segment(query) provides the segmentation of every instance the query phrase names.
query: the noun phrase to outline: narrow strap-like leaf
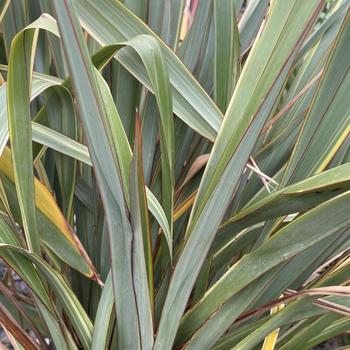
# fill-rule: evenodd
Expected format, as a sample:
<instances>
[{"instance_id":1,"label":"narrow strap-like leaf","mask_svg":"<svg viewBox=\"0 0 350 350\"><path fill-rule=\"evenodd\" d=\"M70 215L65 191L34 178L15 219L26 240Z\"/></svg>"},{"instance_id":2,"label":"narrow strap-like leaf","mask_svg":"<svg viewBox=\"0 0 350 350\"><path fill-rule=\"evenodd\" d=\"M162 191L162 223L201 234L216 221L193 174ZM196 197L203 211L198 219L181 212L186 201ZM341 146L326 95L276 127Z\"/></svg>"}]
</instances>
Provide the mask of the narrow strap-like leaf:
<instances>
[{"instance_id":1,"label":"narrow strap-like leaf","mask_svg":"<svg viewBox=\"0 0 350 350\"><path fill-rule=\"evenodd\" d=\"M26 261L32 262L45 277L59 298L61 303L75 328L85 349L90 349L92 334L92 324L85 311L82 307L75 295L64 280L60 273L59 273L52 268L41 258L35 254L31 253L26 250L11 245L0 243L0 252L8 252L24 257Z\"/></svg>"},{"instance_id":2,"label":"narrow strap-like leaf","mask_svg":"<svg viewBox=\"0 0 350 350\"><path fill-rule=\"evenodd\" d=\"M214 69L214 99L217 104L223 113L225 112L234 90L240 71L240 46L239 35L233 1L229 0L215 0L214 5L215 44Z\"/></svg>"},{"instance_id":3,"label":"narrow strap-like leaf","mask_svg":"<svg viewBox=\"0 0 350 350\"><path fill-rule=\"evenodd\" d=\"M301 180L310 175L323 171L350 132L350 109L349 105L350 75L350 51L348 47L350 39L350 8L348 10L338 34L327 62L322 76L320 80L307 116L284 175L281 186Z\"/></svg>"},{"instance_id":4,"label":"narrow strap-like leaf","mask_svg":"<svg viewBox=\"0 0 350 350\"><path fill-rule=\"evenodd\" d=\"M141 341L141 345L143 349L151 349L153 345L154 339L152 309L154 309L154 293L152 251L149 221L143 172L141 128L140 122L137 118L135 126L135 136L133 158L131 163L130 176L130 207L131 223L133 231L132 256L133 266L133 278L140 325Z\"/></svg>"},{"instance_id":5,"label":"narrow strap-like leaf","mask_svg":"<svg viewBox=\"0 0 350 350\"><path fill-rule=\"evenodd\" d=\"M132 277L132 259L131 255L132 243L132 231L127 215L127 211L116 153L110 138L109 133L105 128L105 124L108 119L101 95L93 66L86 46L84 41L82 32L71 1L66 0L58 2L52 1L57 19L74 90L91 157L105 212L109 235L111 254L111 265L113 285L117 315L118 341L120 348L140 349L139 323Z\"/></svg>"},{"instance_id":6,"label":"narrow strap-like leaf","mask_svg":"<svg viewBox=\"0 0 350 350\"><path fill-rule=\"evenodd\" d=\"M349 196L350 198L350 192L348 191L324 203L313 209L280 230L258 248L243 257L226 272L210 289L204 296L185 316L182 322L181 329L181 338L185 339L198 328L225 302L235 295L254 280L291 258L334 234L348 229L350 225L350 219L343 214L350 208ZM256 264L256 260L262 262L262 256L265 263ZM249 273L243 273L243 271L249 271ZM307 228L312 227L312 230Z\"/></svg>"},{"instance_id":7,"label":"narrow strap-like leaf","mask_svg":"<svg viewBox=\"0 0 350 350\"><path fill-rule=\"evenodd\" d=\"M97 277L95 270L90 260L75 233L67 222L50 191L34 176L35 207L38 229L41 241L66 263L89 277ZM12 168L11 153L9 148L5 148L3 154L0 158L0 171L13 215L17 222L22 223L21 219L18 202L17 198L15 194L14 176Z\"/></svg>"},{"instance_id":8,"label":"narrow strap-like leaf","mask_svg":"<svg viewBox=\"0 0 350 350\"><path fill-rule=\"evenodd\" d=\"M350 188L350 164L344 164L292 185L288 186L265 197L248 206L228 220L221 226L213 245L219 250L218 246L223 246L225 239L225 235L228 238L242 229L266 220L279 217L284 215L302 212L331 198Z\"/></svg>"},{"instance_id":9,"label":"narrow strap-like leaf","mask_svg":"<svg viewBox=\"0 0 350 350\"><path fill-rule=\"evenodd\" d=\"M113 313L114 303L113 290L112 277L111 273L109 273L104 285L100 300L97 311L94 323L93 333L92 340L92 349L103 349L107 348L108 342L108 328L107 324L113 319L112 315Z\"/></svg>"},{"instance_id":10,"label":"narrow strap-like leaf","mask_svg":"<svg viewBox=\"0 0 350 350\"><path fill-rule=\"evenodd\" d=\"M171 348L181 316L184 311L194 283L229 203L254 146L256 140L283 86L294 59L302 43L313 24L322 6L322 2L318 0L306 3L301 0L283 2L276 1L272 3L270 14L263 32L254 45L243 70L228 108L221 128L208 161L192 211L186 234L188 239L176 266L171 280L168 293L162 313L155 345L156 350Z\"/></svg>"},{"instance_id":11,"label":"narrow strap-like leaf","mask_svg":"<svg viewBox=\"0 0 350 350\"><path fill-rule=\"evenodd\" d=\"M169 71L169 77L172 88L173 105L175 114L195 130L210 140L214 140L222 120L222 116L219 110L210 98L200 86L173 52L159 40ZM121 1L105 0L104 1L80 0L76 1L77 12L84 28L88 31L90 35L103 45L110 45L132 39L141 34L146 34L156 37L154 33L140 20L124 7ZM127 69L143 84L152 91L151 83L132 50L116 56L117 60Z\"/></svg>"},{"instance_id":12,"label":"narrow strap-like leaf","mask_svg":"<svg viewBox=\"0 0 350 350\"><path fill-rule=\"evenodd\" d=\"M21 212L26 240L30 250L40 254L40 242L37 230L36 217L34 199L34 185L33 174L32 153L30 99L30 94L33 64L34 64L34 53L36 44L37 30L33 28L22 31L16 35L12 43L9 61L9 65L7 85L7 101L8 117L14 174L17 195Z\"/></svg>"}]
</instances>

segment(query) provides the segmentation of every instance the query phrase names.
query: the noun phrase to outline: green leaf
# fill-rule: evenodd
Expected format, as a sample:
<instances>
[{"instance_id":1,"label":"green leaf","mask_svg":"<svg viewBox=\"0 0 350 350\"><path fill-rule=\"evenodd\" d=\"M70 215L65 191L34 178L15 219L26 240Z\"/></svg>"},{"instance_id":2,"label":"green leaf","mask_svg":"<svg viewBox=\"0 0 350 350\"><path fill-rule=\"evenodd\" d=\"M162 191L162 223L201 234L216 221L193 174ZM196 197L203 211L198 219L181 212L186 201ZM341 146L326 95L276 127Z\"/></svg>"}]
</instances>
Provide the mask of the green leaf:
<instances>
[{"instance_id":1,"label":"green leaf","mask_svg":"<svg viewBox=\"0 0 350 350\"><path fill-rule=\"evenodd\" d=\"M316 298L307 296L296 301L293 301L277 314L272 317L268 316L260 319L259 321L247 323L246 325L238 328L220 339L220 340L213 349L218 350L230 350L241 341L252 335L256 336L254 343L258 344L263 340L264 336L263 334L267 334L273 330L293 323L294 322L303 321L327 314L328 314L328 311L317 306L312 303ZM346 297L333 297L322 298L325 300L342 304L348 304ZM302 329L307 329L304 322L302 322ZM251 346L251 341L246 345ZM283 346L279 347L284 350ZM289 350L296 349L294 347ZM254 331L259 330L259 333Z\"/></svg>"},{"instance_id":2,"label":"green leaf","mask_svg":"<svg viewBox=\"0 0 350 350\"><path fill-rule=\"evenodd\" d=\"M48 93L46 104L44 108L48 118L49 126L53 129L69 137L74 140L78 140L77 127L77 122L72 97L68 90L62 87L52 87ZM62 210L66 218L70 220L73 214L73 201L74 189L76 178L76 174L77 162L73 159L59 153L55 153L55 160L58 176L58 180L60 185L62 205Z\"/></svg>"},{"instance_id":3,"label":"green leaf","mask_svg":"<svg viewBox=\"0 0 350 350\"><path fill-rule=\"evenodd\" d=\"M204 346L213 346L220 336L224 334L228 327L228 322L225 320L229 319L230 324L232 324L231 320L236 319L247 307L251 302L251 300L257 297L262 289L270 282L272 281L276 273L276 269L273 269L254 281L254 288L249 288L251 285L237 293L234 297L227 301L213 317L208 320L196 333L185 346L186 350L200 349ZM182 342L181 333L180 331L177 338L177 342Z\"/></svg>"},{"instance_id":4,"label":"green leaf","mask_svg":"<svg viewBox=\"0 0 350 350\"><path fill-rule=\"evenodd\" d=\"M348 9L341 28L336 39L319 83L307 116L286 170L284 174L281 186L298 181L311 174L316 174L324 170L343 142L350 132L350 108L348 102L349 98L350 80L350 53L348 49L348 43L350 39L350 10Z\"/></svg>"},{"instance_id":5,"label":"green leaf","mask_svg":"<svg viewBox=\"0 0 350 350\"><path fill-rule=\"evenodd\" d=\"M0 155L1 155L8 141L8 121L6 101L7 97L6 92L7 88L7 84L3 84L0 88L0 105L2 106L0 112ZM30 99L33 100L41 93L52 86L59 85L63 82L61 80L51 76L47 76L39 73L34 73L32 78L31 95ZM0 65L0 69L2 68L7 71L7 66Z\"/></svg>"},{"instance_id":6,"label":"green leaf","mask_svg":"<svg viewBox=\"0 0 350 350\"><path fill-rule=\"evenodd\" d=\"M307 31L315 19L320 9L320 1L315 1L311 4L302 4L299 0L286 4L279 4L275 1L270 9L270 14L265 29L259 39L255 42L244 68L227 111L224 122L214 146L212 153L216 155L209 159L192 212L192 222L196 219L210 195L218 179L235 157L239 157L240 170L238 174L240 175L252 149L253 145L277 98L286 78L292 62L306 35ZM286 33L286 28L293 32L293 36ZM297 25L299 30L292 31ZM238 159L235 166L238 170ZM245 151L241 150L244 146Z\"/></svg>"},{"instance_id":7,"label":"green leaf","mask_svg":"<svg viewBox=\"0 0 350 350\"><path fill-rule=\"evenodd\" d=\"M164 41L166 43L175 50L179 44L180 36L180 32L185 4L185 0L182 0L170 3L158 0L149 0L148 11L148 24L152 30L158 34Z\"/></svg>"},{"instance_id":8,"label":"green leaf","mask_svg":"<svg viewBox=\"0 0 350 350\"><path fill-rule=\"evenodd\" d=\"M338 242L346 242L349 238L349 232L341 231L333 234L327 238L311 246L287 261L280 264L261 276L256 280L245 288L233 296L224 304L220 308L198 332L191 343L194 347L204 341L208 343L217 341L226 331L242 312L241 318L251 319L254 315L254 311L261 310L264 305L270 301L277 299L286 288L296 286L302 282L294 282L303 275L305 270L309 270L307 276L314 271L315 266L319 266L322 262L328 259L329 250L338 244ZM274 329L280 326L273 328L262 336L261 340ZM285 320L288 322L294 322L288 316ZM307 318L307 312L301 311L299 315L304 313ZM305 311L305 303L303 308L300 309ZM300 280L304 282L305 278ZM256 313L259 315L263 312ZM249 333L244 336L248 337Z\"/></svg>"},{"instance_id":9,"label":"green leaf","mask_svg":"<svg viewBox=\"0 0 350 350\"><path fill-rule=\"evenodd\" d=\"M305 2L299 0L288 2L273 2L268 20L264 31L254 45L243 70L228 108L224 121L209 158L192 211L186 234L188 239L176 266L170 283L169 290L164 306L155 345L155 350L168 348L172 345L181 316L184 311L194 283L220 223L247 162L256 140L283 85L294 58L302 42L321 8L319 1Z\"/></svg>"},{"instance_id":10,"label":"green leaf","mask_svg":"<svg viewBox=\"0 0 350 350\"><path fill-rule=\"evenodd\" d=\"M30 250L40 254L40 242L37 230L34 196L34 187L32 157L31 120L30 105L30 93L33 64L37 35L38 35L36 26L42 26L40 18L37 23L32 24L29 28L17 34L13 40L10 53L7 86L7 103L9 128L12 151L12 161L13 165L16 190L22 217L23 225L27 243Z\"/></svg>"},{"instance_id":11,"label":"green leaf","mask_svg":"<svg viewBox=\"0 0 350 350\"><path fill-rule=\"evenodd\" d=\"M334 315L325 315L319 321L318 329L319 333L314 337L305 343L303 345L300 349L305 350L309 349L317 345L322 343L327 340L342 334L348 330L350 323L349 317L343 317L338 320L334 321ZM323 324L320 322L323 321Z\"/></svg>"},{"instance_id":12,"label":"green leaf","mask_svg":"<svg viewBox=\"0 0 350 350\"><path fill-rule=\"evenodd\" d=\"M5 14L8 9L11 2L11 0L3 0L1 1L0 16L0 23L1 23L3 19Z\"/></svg>"},{"instance_id":13,"label":"green leaf","mask_svg":"<svg viewBox=\"0 0 350 350\"><path fill-rule=\"evenodd\" d=\"M254 347L256 345L268 334L274 329L307 319L311 319L316 316L327 314L334 314L325 309L320 307L316 304L318 297L316 296L307 296L293 301L289 303L279 312L264 322L246 337L244 341L238 343L237 349L242 349ZM329 276L317 283L314 287L325 287L340 284L349 277L349 270L345 265L345 269L340 269L334 272ZM323 298L319 301L327 301L346 306L349 306L349 299L346 297L334 296ZM304 323L302 329L307 332L308 328ZM291 345L298 345L298 342L291 341ZM279 348L285 350L283 345ZM304 346L305 342L300 344ZM290 348L295 350L295 347ZM300 336L302 340L302 333ZM231 349L233 345L229 348Z\"/></svg>"},{"instance_id":14,"label":"green leaf","mask_svg":"<svg viewBox=\"0 0 350 350\"><path fill-rule=\"evenodd\" d=\"M141 58L151 82L156 98L159 110L159 123L161 147L162 173L162 201L171 231L172 230L173 188L173 169L174 147L173 122L172 113L170 88L168 80L167 70L162 56L162 52L157 41L152 36L140 35L124 44L108 46L95 55L95 61L104 60L103 57L113 56L114 52L125 45L132 47L138 54ZM127 167L130 162L128 158L132 154L129 150L129 146L122 146L128 142L123 134L118 139L118 135L112 136L119 161L119 165L123 175L123 178L126 179ZM110 111L109 119L112 126L111 130L123 130L120 122L116 125L117 118L112 118ZM107 85L102 89L105 97L108 94ZM108 106L114 107L113 101L109 101ZM125 190L127 190L127 182L125 179L124 183Z\"/></svg>"},{"instance_id":15,"label":"green leaf","mask_svg":"<svg viewBox=\"0 0 350 350\"><path fill-rule=\"evenodd\" d=\"M71 157L80 161L92 167L92 165L89 153L87 147L51 129L39 124L32 122L33 140L39 143ZM166 238L170 252L171 250L171 232L167 218L161 205L150 189L146 186L146 190L148 209L157 221L162 229Z\"/></svg>"},{"instance_id":16,"label":"green leaf","mask_svg":"<svg viewBox=\"0 0 350 350\"><path fill-rule=\"evenodd\" d=\"M346 218L345 212L349 209L349 203L350 192L348 191L318 206L292 222L280 230L258 248L243 257L226 272L219 281L215 283L200 301L185 315L181 325L181 336L184 340L212 315L222 304L260 276L275 267L322 240L336 233L349 227L350 220ZM259 260L259 264L255 263Z\"/></svg>"},{"instance_id":17,"label":"green leaf","mask_svg":"<svg viewBox=\"0 0 350 350\"><path fill-rule=\"evenodd\" d=\"M16 34L25 28L28 23L28 18L26 8L24 1L11 1L5 13L1 23L4 40L4 44L7 57L9 57L10 53L10 48L13 40ZM14 17L16 17L16 21L13 20Z\"/></svg>"},{"instance_id":18,"label":"green leaf","mask_svg":"<svg viewBox=\"0 0 350 350\"><path fill-rule=\"evenodd\" d=\"M43 303L49 303L46 293L45 288L42 282L39 277L37 272L31 263L30 263L24 258L19 255L13 254L10 252L3 252L2 257L5 261L11 265L16 271L21 271L21 275L24 276L26 281L30 281L30 286L37 291L39 295L43 298ZM19 247L21 246L20 242L15 235L7 223L2 215L0 215L0 228L1 242L15 246Z\"/></svg>"},{"instance_id":19,"label":"green leaf","mask_svg":"<svg viewBox=\"0 0 350 350\"><path fill-rule=\"evenodd\" d=\"M214 99L222 112L225 112L234 90L240 71L240 50L239 35L233 1L229 0L214 0L214 14L215 36L214 76Z\"/></svg>"},{"instance_id":20,"label":"green leaf","mask_svg":"<svg viewBox=\"0 0 350 350\"><path fill-rule=\"evenodd\" d=\"M239 26L241 47L241 52L245 52L251 45L261 26L265 16L268 8L269 2L268 0L253 0L248 2L247 7L243 13L241 18L239 22Z\"/></svg>"},{"instance_id":21,"label":"green leaf","mask_svg":"<svg viewBox=\"0 0 350 350\"><path fill-rule=\"evenodd\" d=\"M221 242L224 238L232 239L234 234L245 228L257 223L261 222L284 215L302 212L315 206L349 189L350 182L350 164L346 164L327 171L270 194L239 212L223 224L218 232L217 239L214 243L214 247L218 245L223 246Z\"/></svg>"},{"instance_id":22,"label":"green leaf","mask_svg":"<svg viewBox=\"0 0 350 350\"><path fill-rule=\"evenodd\" d=\"M162 207L155 196L154 195L149 188L146 188L147 200L148 204L148 208L151 213L157 221L162 229L166 239L168 246L170 254L171 254L172 250L172 237L170 228L168 222L167 218Z\"/></svg>"},{"instance_id":23,"label":"green leaf","mask_svg":"<svg viewBox=\"0 0 350 350\"><path fill-rule=\"evenodd\" d=\"M51 33L46 33L50 51L52 54L52 60L56 71L58 76L63 79L67 76L67 68L64 59L63 51L60 42L59 38L55 35ZM40 0L40 7L43 13L47 13L53 16L53 10L49 0Z\"/></svg>"},{"instance_id":24,"label":"green leaf","mask_svg":"<svg viewBox=\"0 0 350 350\"><path fill-rule=\"evenodd\" d=\"M114 304L113 290L112 277L111 273L109 273L104 286L101 296L97 311L94 324L91 349L106 349L108 346L108 326L113 318L112 316L113 312Z\"/></svg>"},{"instance_id":25,"label":"green leaf","mask_svg":"<svg viewBox=\"0 0 350 350\"><path fill-rule=\"evenodd\" d=\"M92 167L92 165L89 153L87 147L51 129L39 124L32 122L33 140L39 143L78 160ZM161 205L150 189L147 186L146 191L148 207L149 210L159 224L163 231L169 247L169 251L171 251L172 240L171 237L171 233L168 220ZM120 147L123 143L122 142L118 142ZM129 164L129 157L128 162L123 164Z\"/></svg>"},{"instance_id":26,"label":"green leaf","mask_svg":"<svg viewBox=\"0 0 350 350\"><path fill-rule=\"evenodd\" d=\"M115 145L119 162L122 172L124 187L128 182L128 178L129 166L132 154L131 149L119 116L106 83L101 76L97 74L98 81L104 103L108 111L109 121L110 121L114 139L116 140ZM58 132L38 123L32 122L32 140L41 144L80 161L88 165L92 165L87 147ZM160 225L165 235L170 250L171 244L171 232L168 220L161 205L151 191L147 187L147 193L149 209ZM47 76L42 74L34 73L33 77L31 98L32 100L41 93L53 86L62 85L62 80L56 78L52 76ZM7 118L6 105L4 102L4 109L0 111L0 120L4 120L4 124L0 123L0 151L2 151L6 145L8 137ZM104 66L116 48L110 48L106 47L94 56L95 63L99 66ZM0 101L6 100L6 85L4 84L0 89ZM50 27L54 29L55 21L51 18ZM124 190L128 191L127 186ZM6 69L3 65L1 68Z\"/></svg>"},{"instance_id":27,"label":"green leaf","mask_svg":"<svg viewBox=\"0 0 350 350\"><path fill-rule=\"evenodd\" d=\"M21 277L36 295L35 300L36 304L48 327L50 334L56 345L61 347L63 349L68 349L69 340L64 337L64 330L65 326L61 323L56 314L50 298L47 292L46 287L38 271L34 268L33 264L20 254L7 249L0 249L0 257L15 270L17 274ZM0 216L0 239L2 243L8 244L14 247L20 247L20 243L2 216ZM74 348L72 340L70 348Z\"/></svg>"},{"instance_id":28,"label":"green leaf","mask_svg":"<svg viewBox=\"0 0 350 350\"><path fill-rule=\"evenodd\" d=\"M179 48L179 55L186 66L191 72L194 71L199 62L202 48L203 45L205 45L206 33L208 29L212 23L213 1L200 1L197 5L193 20L188 31Z\"/></svg>"},{"instance_id":29,"label":"green leaf","mask_svg":"<svg viewBox=\"0 0 350 350\"><path fill-rule=\"evenodd\" d=\"M139 327L136 303L133 285L131 260L132 232L129 220L126 215L127 209L118 167L117 156L108 132L105 128L105 124L108 119L107 114L98 85L97 78L86 47L78 20L70 1L59 2L52 2L56 14L62 40L76 98L95 173L105 211L110 243L111 255L111 264L113 285L117 315L118 341L120 348L140 349Z\"/></svg>"},{"instance_id":30,"label":"green leaf","mask_svg":"<svg viewBox=\"0 0 350 350\"><path fill-rule=\"evenodd\" d=\"M169 78L172 88L172 93L174 113L195 130L210 140L214 140L222 119L222 115L210 98L199 85L172 51L160 41L161 48L169 71ZM140 34L148 34L156 38L155 34L141 21L134 15L125 8L121 2L112 0L102 1L85 1L77 0L76 5L77 11L83 26L89 33L93 37L102 45L109 45L131 39ZM144 85L150 90L153 91L147 76L135 54L129 50L124 50L116 55L116 59L140 81Z\"/></svg>"},{"instance_id":31,"label":"green leaf","mask_svg":"<svg viewBox=\"0 0 350 350\"><path fill-rule=\"evenodd\" d=\"M135 128L134 153L130 171L130 196L131 224L133 231L132 256L133 262L133 277L140 327L141 347L147 349L151 349L153 345L153 333L154 335L152 314L154 307L154 293L153 272L152 251L148 213L146 198L146 193L143 173L141 128L139 120L137 118Z\"/></svg>"},{"instance_id":32,"label":"green leaf","mask_svg":"<svg viewBox=\"0 0 350 350\"><path fill-rule=\"evenodd\" d=\"M42 125L32 121L32 137L33 141L37 142L56 151L71 157L84 163L90 166L92 165L90 157L88 150L86 146L66 136L61 133Z\"/></svg>"},{"instance_id":33,"label":"green leaf","mask_svg":"<svg viewBox=\"0 0 350 350\"><path fill-rule=\"evenodd\" d=\"M346 50L347 26L342 23L349 10L350 0L291 0L287 1L249 0L178 1L146 0L42 0L34 2L0 0L1 35L0 40L0 62L10 62L9 47L17 32L26 33L23 49L37 48L29 60L18 66L0 65L0 245L0 256L7 266L0 300L23 328L34 331L40 348L46 336L56 349L151 349L155 350L252 349L261 347L266 336L278 330L275 348L310 348L348 328L349 302L347 297L304 296L306 292L322 286L349 290L349 237L350 157L349 111L347 102L349 55ZM33 191L27 203L33 203L41 255L28 250L12 167L8 124L7 93L11 86L6 80L13 67L28 74L26 105L25 144L16 143L34 174L20 173L22 180L34 180ZM26 29L27 24L43 12L58 16L62 39L54 18L46 14ZM29 294L17 296L17 279L28 285ZM270 312L282 299L285 307L275 315ZM13 346L22 346L13 336ZM32 153L26 148L32 142Z\"/></svg>"},{"instance_id":34,"label":"green leaf","mask_svg":"<svg viewBox=\"0 0 350 350\"><path fill-rule=\"evenodd\" d=\"M297 337L294 335L292 339L282 346L283 350L291 349L295 348L302 349L305 344L308 344L311 339L320 335L330 326L332 327L332 323L342 317L341 315L334 313L329 313L327 314L304 326L302 331L297 332ZM335 332L334 336L338 334ZM331 337L327 338L328 339Z\"/></svg>"},{"instance_id":35,"label":"green leaf","mask_svg":"<svg viewBox=\"0 0 350 350\"><path fill-rule=\"evenodd\" d=\"M34 177L34 186L36 214L39 235L42 242L51 249L65 262L82 273L91 278L97 278L95 270L79 240L67 222L50 192L38 179ZM12 213L17 222L21 224L21 218L19 206L15 190L11 159L11 155L10 151L7 147L0 159L0 171Z\"/></svg>"},{"instance_id":36,"label":"green leaf","mask_svg":"<svg viewBox=\"0 0 350 350\"><path fill-rule=\"evenodd\" d=\"M72 290L68 286L61 274L52 269L44 260L35 254L21 248L6 244L1 243L0 248L1 252L9 252L22 257L29 262L33 263L36 267L44 276L55 292L74 327L85 350L86 349L90 349L92 334L92 325L90 320Z\"/></svg>"}]
</instances>

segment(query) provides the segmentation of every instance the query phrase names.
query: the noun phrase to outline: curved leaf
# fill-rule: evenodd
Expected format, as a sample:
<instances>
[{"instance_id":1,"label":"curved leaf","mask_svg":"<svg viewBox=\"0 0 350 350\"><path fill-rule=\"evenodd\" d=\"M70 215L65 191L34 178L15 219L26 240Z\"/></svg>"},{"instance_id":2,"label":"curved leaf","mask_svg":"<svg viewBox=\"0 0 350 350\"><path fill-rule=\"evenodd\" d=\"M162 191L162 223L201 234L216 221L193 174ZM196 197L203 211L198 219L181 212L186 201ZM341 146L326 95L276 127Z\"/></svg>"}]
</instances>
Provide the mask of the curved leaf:
<instances>
[{"instance_id":1,"label":"curved leaf","mask_svg":"<svg viewBox=\"0 0 350 350\"><path fill-rule=\"evenodd\" d=\"M38 179L34 177L35 204L39 235L44 244L48 246L54 252L64 261L74 268L91 278L98 278L94 268L91 262L76 235L64 217L52 195L49 191ZM16 219L20 221L20 213L18 209L18 203L16 199L14 185L14 178L11 161L11 151L6 147L0 159L0 173L2 174L4 183L11 209Z\"/></svg>"}]
</instances>

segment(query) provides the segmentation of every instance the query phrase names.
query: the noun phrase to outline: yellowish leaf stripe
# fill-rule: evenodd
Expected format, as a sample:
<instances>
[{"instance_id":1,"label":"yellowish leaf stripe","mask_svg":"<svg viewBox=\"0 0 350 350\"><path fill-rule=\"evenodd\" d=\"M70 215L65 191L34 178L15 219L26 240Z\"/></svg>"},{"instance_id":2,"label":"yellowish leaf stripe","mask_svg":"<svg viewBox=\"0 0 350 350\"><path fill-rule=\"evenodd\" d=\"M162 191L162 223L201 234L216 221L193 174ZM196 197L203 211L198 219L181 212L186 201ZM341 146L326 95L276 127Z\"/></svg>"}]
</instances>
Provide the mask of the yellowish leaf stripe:
<instances>
[{"instance_id":1,"label":"yellowish leaf stripe","mask_svg":"<svg viewBox=\"0 0 350 350\"><path fill-rule=\"evenodd\" d=\"M56 202L49 190L34 176L35 203L38 210L54 224L57 228L67 239L78 252L79 250L76 245L75 239L71 238L74 234L70 226L65 219ZM12 168L11 153L10 149L6 147L0 159L0 168L2 173L12 182L14 182L14 176Z\"/></svg>"},{"instance_id":2,"label":"yellowish leaf stripe","mask_svg":"<svg viewBox=\"0 0 350 350\"><path fill-rule=\"evenodd\" d=\"M279 328L278 328L274 330L264 339L264 342L262 347L262 350L274 350L277 340L279 332ZM271 313L272 315L275 314L281 310L284 306L284 304L281 304L271 309Z\"/></svg>"},{"instance_id":3,"label":"yellowish leaf stripe","mask_svg":"<svg viewBox=\"0 0 350 350\"><path fill-rule=\"evenodd\" d=\"M22 31L17 34L12 41L9 62L7 82L7 104L9 131L12 150L12 159L16 192L21 213L26 242L30 251L32 251L40 255L41 251L36 219L34 196L34 187L32 157L31 121L30 104L30 95L32 72L37 36L37 30L29 28Z\"/></svg>"}]
</instances>

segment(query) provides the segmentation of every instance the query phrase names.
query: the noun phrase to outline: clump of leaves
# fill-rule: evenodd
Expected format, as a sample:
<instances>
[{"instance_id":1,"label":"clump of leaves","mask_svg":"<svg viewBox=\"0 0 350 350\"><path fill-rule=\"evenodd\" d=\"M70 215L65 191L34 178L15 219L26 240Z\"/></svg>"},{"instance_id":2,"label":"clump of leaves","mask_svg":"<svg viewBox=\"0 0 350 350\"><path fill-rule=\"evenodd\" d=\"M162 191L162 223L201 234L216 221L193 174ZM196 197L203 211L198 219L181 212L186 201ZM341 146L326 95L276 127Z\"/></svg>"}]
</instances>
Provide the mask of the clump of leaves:
<instances>
[{"instance_id":1,"label":"clump of leaves","mask_svg":"<svg viewBox=\"0 0 350 350\"><path fill-rule=\"evenodd\" d=\"M118 0L5 1L0 1L1 39L0 186L0 256L9 268L0 285L0 322L15 348L44 349L53 344L56 349L245 349L309 349L349 329L350 144L350 1L294 0L224 0L196 1ZM14 271L28 287L20 291L13 278Z\"/></svg>"}]
</instances>

